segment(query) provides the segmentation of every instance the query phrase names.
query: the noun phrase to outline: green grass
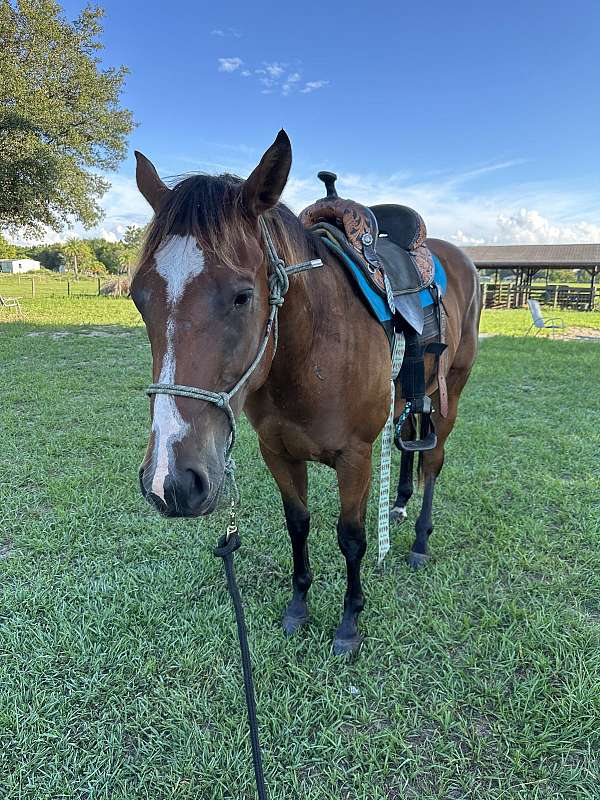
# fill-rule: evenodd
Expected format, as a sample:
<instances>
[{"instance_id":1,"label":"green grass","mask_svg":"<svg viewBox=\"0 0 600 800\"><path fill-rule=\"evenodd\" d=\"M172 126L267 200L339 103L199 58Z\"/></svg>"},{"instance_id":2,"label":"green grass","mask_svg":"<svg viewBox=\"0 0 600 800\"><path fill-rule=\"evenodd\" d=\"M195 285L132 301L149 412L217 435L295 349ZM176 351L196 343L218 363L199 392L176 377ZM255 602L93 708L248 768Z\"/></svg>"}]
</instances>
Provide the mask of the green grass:
<instances>
[{"instance_id":1,"label":"green grass","mask_svg":"<svg viewBox=\"0 0 600 800\"><path fill-rule=\"evenodd\" d=\"M512 336L524 336L531 324L531 315L528 309L505 310L501 309L487 309L483 311L480 329L481 333ZM563 320L566 326L574 326L586 328L600 329L600 311L586 312L572 311L543 307L542 311L545 319L547 320L553 317L558 317ZM548 332L541 330L539 336L550 336Z\"/></svg>"},{"instance_id":2,"label":"green grass","mask_svg":"<svg viewBox=\"0 0 600 800\"><path fill-rule=\"evenodd\" d=\"M345 573L334 535L337 501L333 472L317 466L310 471L314 584L311 593L312 625L290 642L280 634L279 619L289 592L290 553L276 489L260 459L253 433L242 423L236 456L243 499L243 547L237 562L253 653L265 767L271 797L283 800L517 799L600 798L600 615L599 344L495 337L483 341L477 366L466 390L435 500L434 558L425 571L413 574L404 563L419 502L413 497L408 523L396 530L384 574L375 570L375 502L369 510L370 545L363 574L369 603L362 619L366 642L356 664L336 660L329 650L341 607ZM135 311L129 301L102 299L27 303L27 323L0 325L0 797L4 800L138 800L254 798L234 621L219 562L210 553L225 520L168 521L157 518L139 497L136 472L147 442L149 347ZM508 332L516 332L520 312L505 312ZM500 318L488 311L483 323L501 327Z\"/></svg>"}]
</instances>

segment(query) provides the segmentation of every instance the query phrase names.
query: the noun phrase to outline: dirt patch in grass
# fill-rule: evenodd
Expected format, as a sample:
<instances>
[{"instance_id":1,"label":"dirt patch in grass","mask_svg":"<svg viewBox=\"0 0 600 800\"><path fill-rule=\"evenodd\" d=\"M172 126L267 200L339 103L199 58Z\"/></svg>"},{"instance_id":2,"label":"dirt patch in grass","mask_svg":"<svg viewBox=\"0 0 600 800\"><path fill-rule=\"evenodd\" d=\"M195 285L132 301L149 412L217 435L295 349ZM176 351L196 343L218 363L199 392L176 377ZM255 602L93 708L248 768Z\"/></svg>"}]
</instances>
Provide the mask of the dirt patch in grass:
<instances>
[{"instance_id":1,"label":"dirt patch in grass","mask_svg":"<svg viewBox=\"0 0 600 800\"><path fill-rule=\"evenodd\" d=\"M11 539L5 538L0 544L0 559L5 559L9 557L13 551L13 543Z\"/></svg>"},{"instance_id":2,"label":"dirt patch in grass","mask_svg":"<svg viewBox=\"0 0 600 800\"><path fill-rule=\"evenodd\" d=\"M82 329L45 331L35 331L27 334L28 337L38 337L45 336L57 340L71 336L78 336L98 338L130 337L136 334L130 330L120 330L97 328L91 329Z\"/></svg>"}]
</instances>

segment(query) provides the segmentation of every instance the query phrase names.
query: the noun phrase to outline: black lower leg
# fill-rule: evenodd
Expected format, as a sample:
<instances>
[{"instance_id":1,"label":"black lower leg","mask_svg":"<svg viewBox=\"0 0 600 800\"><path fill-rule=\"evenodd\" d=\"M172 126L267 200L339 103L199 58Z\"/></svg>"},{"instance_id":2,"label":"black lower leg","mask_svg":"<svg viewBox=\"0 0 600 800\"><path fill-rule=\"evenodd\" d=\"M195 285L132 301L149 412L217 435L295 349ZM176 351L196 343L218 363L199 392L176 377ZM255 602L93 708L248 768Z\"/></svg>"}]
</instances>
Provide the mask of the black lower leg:
<instances>
[{"instance_id":1,"label":"black lower leg","mask_svg":"<svg viewBox=\"0 0 600 800\"><path fill-rule=\"evenodd\" d=\"M338 544L346 560L347 572L347 588L344 600L344 610L341 623L336 632L334 646L337 653L355 652L360 645L361 639L358 628L358 617L364 606L365 602L361 584L360 573L361 562L366 550L366 541L364 525L340 521L338 523Z\"/></svg>"},{"instance_id":2,"label":"black lower leg","mask_svg":"<svg viewBox=\"0 0 600 800\"><path fill-rule=\"evenodd\" d=\"M405 519L406 513L405 508L413 493L414 452L410 452L402 451L401 456L400 476L398 484L397 495L393 508Z\"/></svg>"},{"instance_id":3,"label":"black lower leg","mask_svg":"<svg viewBox=\"0 0 600 800\"><path fill-rule=\"evenodd\" d=\"M312 582L313 577L310 568L307 542L309 533L310 517L309 513L305 508L284 504L284 509L287 526L291 541L293 557L292 598L286 609L283 622L284 628L289 635L308 620L307 594Z\"/></svg>"},{"instance_id":4,"label":"black lower leg","mask_svg":"<svg viewBox=\"0 0 600 800\"><path fill-rule=\"evenodd\" d=\"M425 480L422 505L421 510L415 525L416 537L412 547L411 556L416 556L413 560L419 562L412 565L417 566L425 561L428 553L428 542L433 529L432 516L432 506L436 477L430 474Z\"/></svg>"}]
</instances>

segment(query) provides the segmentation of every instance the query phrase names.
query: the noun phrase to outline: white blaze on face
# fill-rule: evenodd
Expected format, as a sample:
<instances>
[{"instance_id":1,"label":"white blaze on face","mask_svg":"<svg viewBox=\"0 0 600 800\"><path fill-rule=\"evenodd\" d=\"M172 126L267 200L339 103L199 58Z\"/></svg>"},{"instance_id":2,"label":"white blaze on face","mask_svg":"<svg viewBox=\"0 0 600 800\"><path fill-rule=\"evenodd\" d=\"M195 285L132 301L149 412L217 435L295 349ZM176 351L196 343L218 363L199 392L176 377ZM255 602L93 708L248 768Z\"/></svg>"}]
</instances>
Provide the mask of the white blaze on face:
<instances>
[{"instance_id":1,"label":"white blaze on face","mask_svg":"<svg viewBox=\"0 0 600 800\"><path fill-rule=\"evenodd\" d=\"M194 237L175 235L169 237L157 250L154 257L157 271L165 281L169 314L166 330L166 348L159 377L157 383L175 383L176 365L174 348L175 326L175 310L183 295L187 284L204 270L204 256ZM164 500L164 484L169 471L169 465L173 459L173 444L183 439L190 427L183 419L176 405L175 399L172 395L156 394L154 398L154 408L152 429L154 434L154 474L150 490Z\"/></svg>"}]
</instances>

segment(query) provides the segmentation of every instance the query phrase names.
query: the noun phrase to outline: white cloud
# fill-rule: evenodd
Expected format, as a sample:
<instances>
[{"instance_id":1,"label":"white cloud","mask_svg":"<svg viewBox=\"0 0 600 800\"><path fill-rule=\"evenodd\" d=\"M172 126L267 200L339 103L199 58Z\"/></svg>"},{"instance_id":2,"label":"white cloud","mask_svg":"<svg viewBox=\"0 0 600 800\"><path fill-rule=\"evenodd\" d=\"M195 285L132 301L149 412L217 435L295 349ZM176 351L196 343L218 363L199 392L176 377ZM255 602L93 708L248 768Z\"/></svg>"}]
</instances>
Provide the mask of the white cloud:
<instances>
[{"instance_id":1,"label":"white cloud","mask_svg":"<svg viewBox=\"0 0 600 800\"><path fill-rule=\"evenodd\" d=\"M300 89L301 93L309 93L313 91L317 90L326 86L329 84L329 80L318 80L316 81L311 81L307 82L301 90Z\"/></svg>"},{"instance_id":2,"label":"white cloud","mask_svg":"<svg viewBox=\"0 0 600 800\"><path fill-rule=\"evenodd\" d=\"M254 76L260 86L260 93L267 95L277 92L284 96L288 96L297 90L304 95L329 85L329 80L308 81L303 84L303 88L299 89L302 82L302 73L299 69L287 72L288 64L282 62L275 61L271 62L265 62L259 67L240 70L239 75L245 78L250 78ZM234 73L243 65L243 61L238 57L233 58L219 58L219 72ZM215 35L220 35L214 30ZM218 29L224 36L224 32Z\"/></svg>"},{"instance_id":3,"label":"white cloud","mask_svg":"<svg viewBox=\"0 0 600 800\"><path fill-rule=\"evenodd\" d=\"M270 63L265 63L265 70L269 76L273 79L278 79L282 76L285 71L285 66L277 62Z\"/></svg>"},{"instance_id":4,"label":"white cloud","mask_svg":"<svg viewBox=\"0 0 600 800\"><path fill-rule=\"evenodd\" d=\"M233 28L222 29L218 28L211 31L211 35L222 38L229 37L237 38L241 38L242 34L237 30Z\"/></svg>"},{"instance_id":5,"label":"white cloud","mask_svg":"<svg viewBox=\"0 0 600 800\"><path fill-rule=\"evenodd\" d=\"M228 58L219 58L218 61L219 65L218 69L222 72L230 73L234 72L242 66L243 62L241 58L237 57L232 57Z\"/></svg>"},{"instance_id":6,"label":"white cloud","mask_svg":"<svg viewBox=\"0 0 600 800\"><path fill-rule=\"evenodd\" d=\"M551 243L569 243L600 242L600 226L586 221L579 221L572 223L562 223L558 221L552 221L534 209L521 208L518 212L510 214L503 213L498 215L497 224L497 230L494 241L528 244Z\"/></svg>"}]
</instances>

